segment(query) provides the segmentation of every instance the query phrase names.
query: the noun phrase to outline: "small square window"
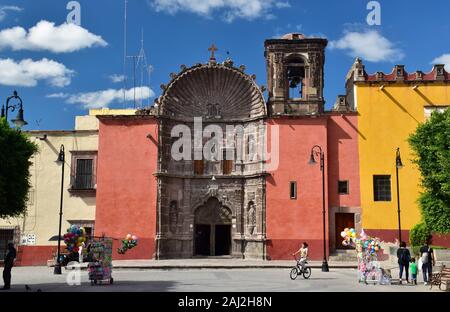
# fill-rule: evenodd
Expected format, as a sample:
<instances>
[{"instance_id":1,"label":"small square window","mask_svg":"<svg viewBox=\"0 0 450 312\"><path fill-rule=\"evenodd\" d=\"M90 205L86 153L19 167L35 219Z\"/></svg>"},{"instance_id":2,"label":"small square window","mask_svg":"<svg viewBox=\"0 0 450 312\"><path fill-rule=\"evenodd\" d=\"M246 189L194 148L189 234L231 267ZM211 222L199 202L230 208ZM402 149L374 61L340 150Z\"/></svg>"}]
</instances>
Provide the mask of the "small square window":
<instances>
[{"instance_id":1,"label":"small square window","mask_svg":"<svg viewBox=\"0 0 450 312\"><path fill-rule=\"evenodd\" d=\"M293 199L297 199L297 182L290 182L290 198Z\"/></svg>"},{"instance_id":2,"label":"small square window","mask_svg":"<svg viewBox=\"0 0 450 312\"><path fill-rule=\"evenodd\" d=\"M194 160L194 174L197 175L203 175L204 173L204 161L202 160Z\"/></svg>"},{"instance_id":3,"label":"small square window","mask_svg":"<svg viewBox=\"0 0 450 312\"><path fill-rule=\"evenodd\" d=\"M391 201L391 176L389 175L374 175L373 177L374 197L374 201L379 202L383 202L383 201L387 202Z\"/></svg>"},{"instance_id":4,"label":"small square window","mask_svg":"<svg viewBox=\"0 0 450 312\"><path fill-rule=\"evenodd\" d=\"M344 195L349 194L349 181L338 181L338 192L340 195Z\"/></svg>"}]
</instances>

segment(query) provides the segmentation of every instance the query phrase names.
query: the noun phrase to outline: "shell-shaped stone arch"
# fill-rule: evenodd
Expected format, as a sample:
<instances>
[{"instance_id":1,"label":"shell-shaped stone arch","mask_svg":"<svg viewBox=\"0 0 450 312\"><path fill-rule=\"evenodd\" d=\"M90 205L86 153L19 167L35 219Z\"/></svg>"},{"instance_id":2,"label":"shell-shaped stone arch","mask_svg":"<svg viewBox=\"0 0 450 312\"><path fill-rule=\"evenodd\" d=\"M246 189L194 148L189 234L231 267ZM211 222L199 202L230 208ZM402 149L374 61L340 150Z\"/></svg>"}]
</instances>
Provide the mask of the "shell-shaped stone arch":
<instances>
[{"instance_id":1,"label":"shell-shaped stone arch","mask_svg":"<svg viewBox=\"0 0 450 312\"><path fill-rule=\"evenodd\" d=\"M266 116L266 107L264 97L260 89L254 80L254 77L249 76L239 69L221 64L206 64L199 65L183 70L180 74L176 75L165 89L159 101L159 113L164 116L177 119L190 119L194 117L206 117L207 119L238 120L252 119Z\"/></svg>"}]
</instances>

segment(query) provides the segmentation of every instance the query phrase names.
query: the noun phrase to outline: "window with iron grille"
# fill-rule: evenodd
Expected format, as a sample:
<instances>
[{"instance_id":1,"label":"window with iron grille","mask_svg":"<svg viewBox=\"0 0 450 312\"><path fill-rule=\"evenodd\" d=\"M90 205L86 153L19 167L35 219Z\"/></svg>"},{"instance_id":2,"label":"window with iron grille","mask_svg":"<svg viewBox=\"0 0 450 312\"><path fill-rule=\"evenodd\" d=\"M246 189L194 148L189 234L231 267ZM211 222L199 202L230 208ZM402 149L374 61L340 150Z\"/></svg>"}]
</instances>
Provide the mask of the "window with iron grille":
<instances>
[{"instance_id":1,"label":"window with iron grille","mask_svg":"<svg viewBox=\"0 0 450 312\"><path fill-rule=\"evenodd\" d=\"M84 190L95 190L96 186L96 174L97 152L76 152L72 152L72 153L71 191Z\"/></svg>"},{"instance_id":2,"label":"window with iron grille","mask_svg":"<svg viewBox=\"0 0 450 312\"><path fill-rule=\"evenodd\" d=\"M389 175L374 175L373 178L374 197L374 201L378 202L387 201L391 201L391 176Z\"/></svg>"},{"instance_id":3,"label":"window with iron grille","mask_svg":"<svg viewBox=\"0 0 450 312\"><path fill-rule=\"evenodd\" d=\"M93 160L91 159L77 159L76 170L74 185L73 184L74 189L82 190L85 189L93 189L93 183L92 185L93 177Z\"/></svg>"}]
</instances>

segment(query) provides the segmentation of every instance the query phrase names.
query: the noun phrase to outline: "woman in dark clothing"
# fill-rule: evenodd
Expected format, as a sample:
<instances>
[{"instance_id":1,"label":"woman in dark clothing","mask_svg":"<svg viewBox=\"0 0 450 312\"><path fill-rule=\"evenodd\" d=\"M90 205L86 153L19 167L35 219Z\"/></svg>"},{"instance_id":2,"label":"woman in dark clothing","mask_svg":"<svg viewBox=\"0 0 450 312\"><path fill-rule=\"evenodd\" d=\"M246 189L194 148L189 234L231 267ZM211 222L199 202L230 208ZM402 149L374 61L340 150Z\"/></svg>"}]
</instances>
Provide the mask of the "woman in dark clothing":
<instances>
[{"instance_id":1,"label":"woman in dark clothing","mask_svg":"<svg viewBox=\"0 0 450 312\"><path fill-rule=\"evenodd\" d=\"M12 268L14 265L14 260L16 257L16 249L14 248L14 244L10 243L8 245L8 251L6 256L4 260L4 266L3 275L4 285L3 290L8 290L10 289L11 281L11 272Z\"/></svg>"},{"instance_id":2,"label":"woman in dark clothing","mask_svg":"<svg viewBox=\"0 0 450 312\"><path fill-rule=\"evenodd\" d=\"M410 251L406 248L406 244L405 242L401 242L400 247L397 251L397 255L400 272L399 276L400 284L402 284L402 281L403 271L405 271L406 279L407 283L409 283L409 265L411 258Z\"/></svg>"}]
</instances>

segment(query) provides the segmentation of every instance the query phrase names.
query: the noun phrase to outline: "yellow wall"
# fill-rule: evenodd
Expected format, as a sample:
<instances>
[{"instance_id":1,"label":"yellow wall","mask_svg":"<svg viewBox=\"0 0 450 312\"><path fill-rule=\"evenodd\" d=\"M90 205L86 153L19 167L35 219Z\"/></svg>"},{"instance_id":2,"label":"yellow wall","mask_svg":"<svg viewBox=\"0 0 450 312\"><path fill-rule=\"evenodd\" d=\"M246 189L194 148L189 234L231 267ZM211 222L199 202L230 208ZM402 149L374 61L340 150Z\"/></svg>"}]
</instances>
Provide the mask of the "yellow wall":
<instances>
[{"instance_id":1,"label":"yellow wall","mask_svg":"<svg viewBox=\"0 0 450 312\"><path fill-rule=\"evenodd\" d=\"M0 229L7 229L19 228L20 236L25 236L29 234L34 234L37 242L32 246L47 246L56 245L58 242L49 242L49 238L57 234L59 222L60 187L61 179L61 167L56 161L61 144L65 145L66 154L64 196L63 217L62 234L70 225L68 220L75 220L91 222L95 221L96 198L95 194L73 194L69 192L71 169L71 151L98 151L98 115L134 115L137 110L131 109L106 109L90 110L89 115L77 116L75 120L75 131L34 131L28 132L30 139L38 145L40 151L33 156L30 170L31 178L31 193L32 199L28 204L26 218L0 219ZM46 141L39 140L45 133L47 137Z\"/></svg>"},{"instance_id":2,"label":"yellow wall","mask_svg":"<svg viewBox=\"0 0 450 312\"><path fill-rule=\"evenodd\" d=\"M356 85L357 108L359 115L358 125L360 133L359 140L359 150L362 217L363 227L367 229L393 230L398 228L396 183L395 166L396 148L400 147L404 168L399 171L402 229L407 230L411 228L419 222L421 217L417 201L420 191L420 174L416 166L412 163L413 155L407 141L410 134L414 132L419 124L425 121L424 107L433 105L440 106L450 106L450 84L439 83L419 84L418 90L413 90L413 86L401 83L386 84L384 90L380 90L380 84L370 86L367 82ZM374 202L373 189L373 178L375 174L386 175L391 175L391 182L392 202Z\"/></svg>"},{"instance_id":3,"label":"yellow wall","mask_svg":"<svg viewBox=\"0 0 450 312\"><path fill-rule=\"evenodd\" d=\"M101 108L99 109L93 109L89 110L89 115L92 116L111 115L135 115L137 110L135 109L113 109L105 108Z\"/></svg>"},{"instance_id":4,"label":"yellow wall","mask_svg":"<svg viewBox=\"0 0 450 312\"><path fill-rule=\"evenodd\" d=\"M35 234L36 242L33 246L54 246L58 242L49 242L50 238L58 233L61 178L61 165L56 162L61 144L65 145L66 156L65 169L64 194L62 235L69 226L68 220L81 220L94 222L95 218L96 199L95 194L90 196L80 195L75 196L69 192L71 169L71 151L98 151L98 130L93 129L86 131L33 131L28 133L30 139L38 145L39 151L31 158L32 164L30 169L31 179L31 199L28 204L26 217L20 218L0 219L0 228L10 228L19 227L21 236ZM46 133L48 138L44 141L38 139Z\"/></svg>"}]
</instances>

